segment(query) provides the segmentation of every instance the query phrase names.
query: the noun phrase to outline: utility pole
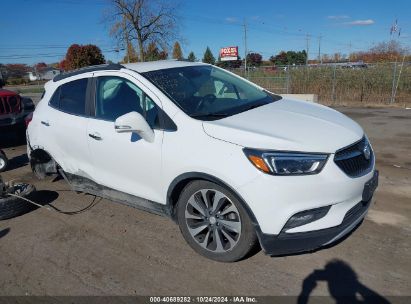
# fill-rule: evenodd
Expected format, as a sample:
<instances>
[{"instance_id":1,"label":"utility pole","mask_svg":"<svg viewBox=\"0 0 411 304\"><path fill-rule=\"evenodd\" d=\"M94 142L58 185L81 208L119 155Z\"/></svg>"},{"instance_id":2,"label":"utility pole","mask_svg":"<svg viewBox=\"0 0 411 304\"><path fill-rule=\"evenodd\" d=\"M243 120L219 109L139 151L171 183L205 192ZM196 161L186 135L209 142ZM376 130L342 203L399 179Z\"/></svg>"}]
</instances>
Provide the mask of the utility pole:
<instances>
[{"instance_id":1,"label":"utility pole","mask_svg":"<svg viewBox=\"0 0 411 304\"><path fill-rule=\"evenodd\" d=\"M306 58L306 65L308 65L309 49L310 36L307 32L306 37L306 49L307 53Z\"/></svg>"},{"instance_id":2,"label":"utility pole","mask_svg":"<svg viewBox=\"0 0 411 304\"><path fill-rule=\"evenodd\" d=\"M321 65L322 64L321 51L321 41L322 37L321 34L318 38L318 61Z\"/></svg>"},{"instance_id":3,"label":"utility pole","mask_svg":"<svg viewBox=\"0 0 411 304\"><path fill-rule=\"evenodd\" d=\"M244 58L244 74L247 79L247 52L248 54L247 45L247 27L246 20L244 17L244 24L243 22L244 30L244 51L245 49Z\"/></svg>"}]
</instances>

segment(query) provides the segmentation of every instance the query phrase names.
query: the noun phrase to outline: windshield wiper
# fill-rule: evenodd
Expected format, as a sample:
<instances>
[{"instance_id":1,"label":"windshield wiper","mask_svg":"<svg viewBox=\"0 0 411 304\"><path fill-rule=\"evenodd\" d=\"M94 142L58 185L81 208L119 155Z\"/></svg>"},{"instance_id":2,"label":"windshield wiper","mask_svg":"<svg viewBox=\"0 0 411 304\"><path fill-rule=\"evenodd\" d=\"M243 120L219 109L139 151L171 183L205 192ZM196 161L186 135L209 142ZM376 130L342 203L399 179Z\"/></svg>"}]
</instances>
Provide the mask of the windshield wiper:
<instances>
[{"instance_id":1,"label":"windshield wiper","mask_svg":"<svg viewBox=\"0 0 411 304\"><path fill-rule=\"evenodd\" d=\"M219 113L201 112L197 112L199 113L194 113L189 115L193 118L198 118L202 117L207 118L223 118L231 115L232 114L224 113Z\"/></svg>"}]
</instances>

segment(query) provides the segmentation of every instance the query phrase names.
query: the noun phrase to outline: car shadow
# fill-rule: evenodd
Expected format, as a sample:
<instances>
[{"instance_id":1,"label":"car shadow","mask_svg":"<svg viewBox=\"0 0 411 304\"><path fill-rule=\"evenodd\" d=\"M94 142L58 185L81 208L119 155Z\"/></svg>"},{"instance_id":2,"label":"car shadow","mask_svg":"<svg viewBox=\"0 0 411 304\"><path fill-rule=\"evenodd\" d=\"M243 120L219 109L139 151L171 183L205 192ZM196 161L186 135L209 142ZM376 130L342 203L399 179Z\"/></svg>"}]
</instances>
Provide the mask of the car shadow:
<instances>
[{"instance_id":1,"label":"car shadow","mask_svg":"<svg viewBox=\"0 0 411 304\"><path fill-rule=\"evenodd\" d=\"M385 303L390 303L388 300L360 282L356 273L347 263L341 260L336 259L327 263L323 269L316 269L304 279L297 303L300 304L304 304L309 303L309 299L311 294L316 287L318 282L322 281L327 282L329 292L332 298L334 298L337 304L348 303Z\"/></svg>"},{"instance_id":2,"label":"car shadow","mask_svg":"<svg viewBox=\"0 0 411 304\"><path fill-rule=\"evenodd\" d=\"M8 164L6 170L7 171L17 169L21 167L23 167L27 165L29 161L27 154L26 153L12 158L8 160Z\"/></svg>"},{"instance_id":3,"label":"car shadow","mask_svg":"<svg viewBox=\"0 0 411 304\"><path fill-rule=\"evenodd\" d=\"M30 197L31 200L38 204L43 206L48 205L49 205L56 200L59 196L59 195L56 191L44 190L39 190L32 193L32 195Z\"/></svg>"},{"instance_id":4,"label":"car shadow","mask_svg":"<svg viewBox=\"0 0 411 304\"><path fill-rule=\"evenodd\" d=\"M14 129L16 130L6 128L2 128L1 130L0 128L0 148L10 148L26 144L26 138L25 134L22 129Z\"/></svg>"},{"instance_id":5,"label":"car shadow","mask_svg":"<svg viewBox=\"0 0 411 304\"><path fill-rule=\"evenodd\" d=\"M5 228L7 229L0 230L0 238L4 237L6 235L10 232L10 228Z\"/></svg>"}]
</instances>

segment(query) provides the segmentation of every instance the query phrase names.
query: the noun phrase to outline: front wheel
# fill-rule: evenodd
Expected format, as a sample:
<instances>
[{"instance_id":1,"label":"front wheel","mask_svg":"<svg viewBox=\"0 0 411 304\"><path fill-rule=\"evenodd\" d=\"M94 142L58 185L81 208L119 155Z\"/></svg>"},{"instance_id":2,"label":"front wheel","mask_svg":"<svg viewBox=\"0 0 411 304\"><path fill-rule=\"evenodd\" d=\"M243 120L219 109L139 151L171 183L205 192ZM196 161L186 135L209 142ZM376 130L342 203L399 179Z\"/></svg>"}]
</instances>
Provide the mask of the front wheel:
<instances>
[{"instance_id":1,"label":"front wheel","mask_svg":"<svg viewBox=\"0 0 411 304\"><path fill-rule=\"evenodd\" d=\"M205 257L222 262L232 262L237 261L245 257L257 245L257 237L251 221L247 213L242 205L232 192L214 183L206 181L195 181L188 184L184 189L180 196L177 207L178 222L181 231L185 239L194 250Z\"/></svg>"}]
</instances>

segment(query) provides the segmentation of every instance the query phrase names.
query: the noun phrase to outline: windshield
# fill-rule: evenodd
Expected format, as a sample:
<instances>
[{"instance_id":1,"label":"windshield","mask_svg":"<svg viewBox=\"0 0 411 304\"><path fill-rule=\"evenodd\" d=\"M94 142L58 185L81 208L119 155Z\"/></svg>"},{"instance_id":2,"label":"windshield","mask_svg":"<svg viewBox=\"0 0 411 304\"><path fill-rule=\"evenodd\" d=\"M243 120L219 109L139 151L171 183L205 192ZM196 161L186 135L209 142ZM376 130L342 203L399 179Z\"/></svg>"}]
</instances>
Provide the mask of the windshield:
<instances>
[{"instance_id":1,"label":"windshield","mask_svg":"<svg viewBox=\"0 0 411 304\"><path fill-rule=\"evenodd\" d=\"M281 97L260 89L237 77L221 69L212 66L204 65L192 66L159 70L142 73L148 79L167 95L187 114L192 117L203 120L214 120L237 114L281 99Z\"/></svg>"}]
</instances>

